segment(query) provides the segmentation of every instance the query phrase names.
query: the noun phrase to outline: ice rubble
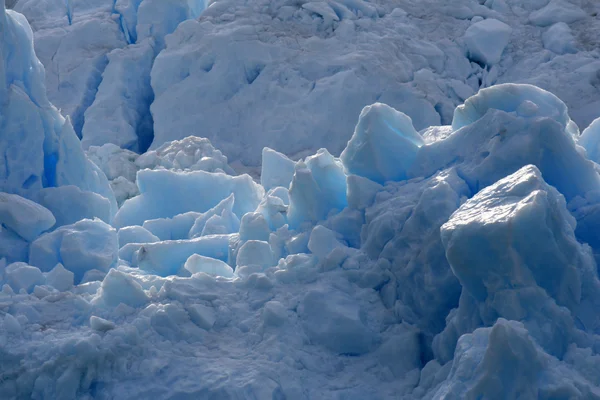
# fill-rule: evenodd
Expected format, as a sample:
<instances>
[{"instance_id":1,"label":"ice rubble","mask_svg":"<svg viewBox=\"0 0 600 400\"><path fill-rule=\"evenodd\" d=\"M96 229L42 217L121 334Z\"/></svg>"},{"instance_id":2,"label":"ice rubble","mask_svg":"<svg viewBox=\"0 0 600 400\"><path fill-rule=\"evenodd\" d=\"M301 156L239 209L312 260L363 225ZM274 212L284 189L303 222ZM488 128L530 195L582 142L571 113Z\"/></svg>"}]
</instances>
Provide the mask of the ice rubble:
<instances>
[{"instance_id":1,"label":"ice rubble","mask_svg":"<svg viewBox=\"0 0 600 400\"><path fill-rule=\"evenodd\" d=\"M409 116L379 102L364 109L340 159L323 149L296 162L273 150L265 148L261 186L247 175L234 176L225 156L206 140L192 137L168 143L141 156L114 145L92 146L87 153L100 167L92 166L70 126L44 97L43 70L34 57L26 21L19 14L2 9L1 32L5 104L1 146L17 156L4 171L0 207L0 398L232 398L349 399L558 398L600 399L600 335L597 226L600 213L597 121L579 135L565 105L557 97L534 86L507 84L481 90L454 111L452 125L416 131ZM334 23L324 2L303 7ZM131 9L119 2L124 26L135 26ZM105 173L122 204L114 219L115 203ZM502 11L509 3L494 0L491 8ZM38 179L23 183L33 165Z\"/></svg>"}]
</instances>

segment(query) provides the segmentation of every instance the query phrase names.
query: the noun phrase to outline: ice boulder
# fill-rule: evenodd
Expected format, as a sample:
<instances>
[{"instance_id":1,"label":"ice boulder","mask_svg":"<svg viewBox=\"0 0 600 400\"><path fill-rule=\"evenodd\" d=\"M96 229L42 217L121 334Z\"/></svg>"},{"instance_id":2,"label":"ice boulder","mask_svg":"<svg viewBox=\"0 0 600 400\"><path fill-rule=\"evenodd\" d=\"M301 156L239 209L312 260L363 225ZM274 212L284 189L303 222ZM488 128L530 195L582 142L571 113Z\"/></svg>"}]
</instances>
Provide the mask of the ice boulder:
<instances>
[{"instance_id":1,"label":"ice boulder","mask_svg":"<svg viewBox=\"0 0 600 400\"><path fill-rule=\"evenodd\" d=\"M334 289L330 291L318 290L311 290L303 298L299 306L298 313L305 331L313 344L322 346L335 353L349 355L360 355L370 352L376 343L377 337L365 324L365 315L359 304L351 297Z\"/></svg>"},{"instance_id":2,"label":"ice boulder","mask_svg":"<svg viewBox=\"0 0 600 400\"><path fill-rule=\"evenodd\" d=\"M600 117L591 123L582 133L578 140L578 144L584 147L586 151L588 158L596 163L600 163Z\"/></svg>"},{"instance_id":3,"label":"ice boulder","mask_svg":"<svg viewBox=\"0 0 600 400\"><path fill-rule=\"evenodd\" d=\"M100 290L97 299L98 302L102 302L107 306L112 307L116 307L120 304L124 304L131 307L137 308L146 304L150 300L140 284L129 275L120 271L115 269L111 269L102 282Z\"/></svg>"},{"instance_id":4,"label":"ice boulder","mask_svg":"<svg viewBox=\"0 0 600 400\"><path fill-rule=\"evenodd\" d=\"M257 240L248 240L239 249L236 259L236 265L239 267L256 267L262 270L276 265L277 260L275 260L273 252L268 242Z\"/></svg>"},{"instance_id":5,"label":"ice boulder","mask_svg":"<svg viewBox=\"0 0 600 400\"><path fill-rule=\"evenodd\" d=\"M379 183L383 183L389 180L401 180L406 178L406 174L415 158L418 148L424 144L423 139L414 128L410 117L384 104L376 103L364 108L361 113L353 135L340 157L347 173L362 176Z\"/></svg>"},{"instance_id":6,"label":"ice boulder","mask_svg":"<svg viewBox=\"0 0 600 400\"><path fill-rule=\"evenodd\" d=\"M536 86L525 84L502 84L483 89L475 95L468 98L463 105L458 106L454 112L452 127L455 131L480 119L490 110L499 110L525 117L533 118L546 117L550 118L557 122L570 133L575 136L577 132L577 128L569 117L567 106L555 95Z\"/></svg>"},{"instance_id":7,"label":"ice boulder","mask_svg":"<svg viewBox=\"0 0 600 400\"><path fill-rule=\"evenodd\" d=\"M533 166L526 166L513 174L484 189L461 206L441 228L441 235L452 270L462 285L462 293L457 311L450 313L445 330L434 339L434 349L443 361L448 359L459 336L482 326L490 326L500 317L523 322L531 334L546 351L559 357L566 351L566 345L579 335L574 327L576 319L580 328L594 333L600 326L600 317L593 311L600 303L600 285L595 264L589 248L578 243L574 235L575 220L567 211L564 197L554 188L545 183L539 170Z\"/></svg>"},{"instance_id":8,"label":"ice boulder","mask_svg":"<svg viewBox=\"0 0 600 400\"><path fill-rule=\"evenodd\" d=\"M454 132L448 137L425 145L420 148L409 177L426 177L454 165L460 177L467 182L473 194L485 187L529 164L536 165L541 171L546 181L558 189L569 201L577 196L585 197L587 193L600 189L600 178L592 162L586 159L574 138L576 128L570 119L565 105L556 96L530 85L503 84L482 90L456 109L453 124ZM523 107L536 112L523 114Z\"/></svg>"},{"instance_id":9,"label":"ice boulder","mask_svg":"<svg viewBox=\"0 0 600 400\"><path fill-rule=\"evenodd\" d=\"M196 220L202 216L203 214L192 211L176 215L171 218L160 218L145 220L142 227L161 240L175 240L188 239L190 231Z\"/></svg>"},{"instance_id":10,"label":"ice boulder","mask_svg":"<svg viewBox=\"0 0 600 400\"><path fill-rule=\"evenodd\" d=\"M0 258L6 258L10 262L27 262L29 258L29 247L30 243L9 229L0 225Z\"/></svg>"},{"instance_id":11,"label":"ice boulder","mask_svg":"<svg viewBox=\"0 0 600 400\"><path fill-rule=\"evenodd\" d=\"M168 170L140 170L137 176L137 183L140 190L140 195L125 202L115 217L114 226L118 228L133 225L142 225L144 221L156 218L170 218L176 215L190 211L201 212L206 212L233 193L235 197L233 212L239 217L248 212L255 210L264 194L262 187L255 183L249 175L232 176L221 173L213 173L202 171L196 171L184 172Z\"/></svg>"},{"instance_id":12,"label":"ice boulder","mask_svg":"<svg viewBox=\"0 0 600 400\"><path fill-rule=\"evenodd\" d=\"M449 376L436 390L429 394L430 398L495 398L501 393L504 398L598 398L597 389L570 365L550 356L544 352L521 323L500 318L491 328L479 328L471 334L463 335L458 342Z\"/></svg>"},{"instance_id":13,"label":"ice boulder","mask_svg":"<svg viewBox=\"0 0 600 400\"><path fill-rule=\"evenodd\" d=\"M202 272L210 275L227 277L228 278L233 277L233 269L226 263L220 260L195 254L194 254L185 261L184 268L192 274Z\"/></svg>"},{"instance_id":14,"label":"ice boulder","mask_svg":"<svg viewBox=\"0 0 600 400\"><path fill-rule=\"evenodd\" d=\"M497 64L500 60L503 52L509 42L512 31L510 26L496 19L490 18L473 24L466 30L464 38L468 53L469 58L474 61L487 65L492 65Z\"/></svg>"},{"instance_id":15,"label":"ice boulder","mask_svg":"<svg viewBox=\"0 0 600 400\"><path fill-rule=\"evenodd\" d=\"M17 294L20 290L24 290L27 292L31 292L36 285L41 285L45 283L45 279L40 269L26 264L22 262L17 262L6 266L5 272L5 280Z\"/></svg>"},{"instance_id":16,"label":"ice boulder","mask_svg":"<svg viewBox=\"0 0 600 400\"><path fill-rule=\"evenodd\" d=\"M196 217L188 233L189 238L194 238L206 235L205 229L210 220L216 221L213 218L221 217L223 224L229 225L231 232L220 232L223 233L234 233L233 231L239 230L240 222L233 212L233 206L235 202L235 196L232 194L220 202L216 206Z\"/></svg>"},{"instance_id":17,"label":"ice boulder","mask_svg":"<svg viewBox=\"0 0 600 400\"><path fill-rule=\"evenodd\" d=\"M65 268L75 274L75 282L80 282L86 272L93 269L105 272L117 264L118 240L116 230L99 219L92 220L82 220L72 225L63 226L52 232L42 235L30 245L29 262L44 272L50 272L58 263L62 263Z\"/></svg>"},{"instance_id":18,"label":"ice boulder","mask_svg":"<svg viewBox=\"0 0 600 400\"><path fill-rule=\"evenodd\" d=\"M268 223L263 214L256 212L244 214L241 220L239 232L240 240L244 241L251 240L268 241L271 231Z\"/></svg>"},{"instance_id":19,"label":"ice boulder","mask_svg":"<svg viewBox=\"0 0 600 400\"><path fill-rule=\"evenodd\" d=\"M563 22L558 22L550 27L547 31L543 33L542 38L543 44L545 48L559 55L570 53L576 53L577 49L575 45L575 39L569 26Z\"/></svg>"},{"instance_id":20,"label":"ice boulder","mask_svg":"<svg viewBox=\"0 0 600 400\"><path fill-rule=\"evenodd\" d=\"M72 288L74 284L74 273L65 269L63 265L59 263L53 268L50 272L46 273L46 284L52 287L61 292L66 291Z\"/></svg>"},{"instance_id":21,"label":"ice boulder","mask_svg":"<svg viewBox=\"0 0 600 400\"><path fill-rule=\"evenodd\" d=\"M130 243L151 243L160 241L160 239L149 231L143 227L139 226L130 226L122 228L118 231L118 239L120 248Z\"/></svg>"},{"instance_id":22,"label":"ice boulder","mask_svg":"<svg viewBox=\"0 0 600 400\"><path fill-rule=\"evenodd\" d=\"M135 248L129 250L133 253L132 264L143 270L148 271L161 276L168 276L177 274L181 269L190 256L196 254L225 261L227 260L230 235L211 235L188 240L181 240L163 241L138 245L132 244L126 246L120 251L124 253L130 245Z\"/></svg>"},{"instance_id":23,"label":"ice boulder","mask_svg":"<svg viewBox=\"0 0 600 400\"><path fill-rule=\"evenodd\" d=\"M41 233L50 229L56 223L56 219L48 209L34 202L17 195L0 192L0 223L13 231L27 241L32 241L38 237Z\"/></svg>"},{"instance_id":24,"label":"ice boulder","mask_svg":"<svg viewBox=\"0 0 600 400\"><path fill-rule=\"evenodd\" d=\"M547 5L536 11L532 12L529 16L529 20L535 25L542 27L549 26L559 22L568 23L572 23L584 18L587 16L585 12L574 3L564 0L551 0Z\"/></svg>"},{"instance_id":25,"label":"ice boulder","mask_svg":"<svg viewBox=\"0 0 600 400\"><path fill-rule=\"evenodd\" d=\"M107 223L111 222L111 204L109 200L99 194L89 191L83 191L79 187L71 185L64 186L45 188L39 191L35 198L37 202L50 210L54 215L56 220L55 228L66 225L73 224L83 219L92 219L96 217Z\"/></svg>"},{"instance_id":26,"label":"ice boulder","mask_svg":"<svg viewBox=\"0 0 600 400\"><path fill-rule=\"evenodd\" d=\"M340 239L336 233L321 225L318 225L312 230L308 244L309 250L319 258L324 258L337 248L342 248L346 247L340 240Z\"/></svg>"},{"instance_id":27,"label":"ice boulder","mask_svg":"<svg viewBox=\"0 0 600 400\"><path fill-rule=\"evenodd\" d=\"M346 183L346 176L341 162L335 158L325 149L320 149L315 155L307 157L305 161L296 164L294 176L289 192L290 202L288 213L288 221L291 228L298 228L302 223L309 222L315 223L326 218L333 211L340 211L347 206Z\"/></svg>"},{"instance_id":28,"label":"ice boulder","mask_svg":"<svg viewBox=\"0 0 600 400\"><path fill-rule=\"evenodd\" d=\"M275 187L282 187L289 188L293 178L295 167L295 162L291 160L283 154L269 148L265 147L262 152L261 180L261 184L264 188L267 191Z\"/></svg>"}]
</instances>

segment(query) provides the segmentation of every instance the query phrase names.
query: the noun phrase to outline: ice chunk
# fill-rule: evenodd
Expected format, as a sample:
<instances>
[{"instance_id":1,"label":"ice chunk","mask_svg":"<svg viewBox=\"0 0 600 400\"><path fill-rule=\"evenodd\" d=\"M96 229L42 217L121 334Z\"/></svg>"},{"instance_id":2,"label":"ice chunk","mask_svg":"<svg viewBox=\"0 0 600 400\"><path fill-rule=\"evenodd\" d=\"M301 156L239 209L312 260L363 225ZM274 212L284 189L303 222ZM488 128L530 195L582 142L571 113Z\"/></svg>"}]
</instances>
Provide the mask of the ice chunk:
<instances>
[{"instance_id":1,"label":"ice chunk","mask_svg":"<svg viewBox=\"0 0 600 400\"><path fill-rule=\"evenodd\" d=\"M239 267L245 266L252 267L259 267L263 269L270 267L275 266L277 262L274 258L273 252L268 242L256 240L248 240L240 248L237 254L236 261L236 265Z\"/></svg>"},{"instance_id":2,"label":"ice chunk","mask_svg":"<svg viewBox=\"0 0 600 400\"><path fill-rule=\"evenodd\" d=\"M286 198L289 204L289 195L287 189L279 187L269 191L269 192L263 199L255 212L262 214L266 220L270 229L274 230L278 229L287 223L287 212L288 208L285 201L282 197ZM285 192L285 196L280 195Z\"/></svg>"},{"instance_id":3,"label":"ice chunk","mask_svg":"<svg viewBox=\"0 0 600 400\"><path fill-rule=\"evenodd\" d=\"M7 312L4 318L3 325L3 326L6 331L11 334L15 335L20 333L22 329L21 325L17 319L15 317L8 313Z\"/></svg>"},{"instance_id":4,"label":"ice chunk","mask_svg":"<svg viewBox=\"0 0 600 400\"><path fill-rule=\"evenodd\" d=\"M218 234L226 234L238 232L240 228L240 221L236 215L230 210L223 210L222 215L214 215L209 218L206 222L204 227L201 233L201 236L213 235Z\"/></svg>"},{"instance_id":5,"label":"ice chunk","mask_svg":"<svg viewBox=\"0 0 600 400\"><path fill-rule=\"evenodd\" d=\"M6 258L10 263L19 261L23 262L27 262L29 258L29 247L30 243L25 240L11 230L5 228L0 225L0 258Z\"/></svg>"},{"instance_id":6,"label":"ice chunk","mask_svg":"<svg viewBox=\"0 0 600 400\"><path fill-rule=\"evenodd\" d=\"M584 130L578 140L578 144L582 146L586 149L587 155L589 159L597 163L600 163L600 118L597 118Z\"/></svg>"},{"instance_id":7,"label":"ice chunk","mask_svg":"<svg viewBox=\"0 0 600 400\"><path fill-rule=\"evenodd\" d=\"M338 354L359 355L369 352L372 348L376 341L376 336L364 324L365 315L356 301L349 296L338 291L327 292L319 290L311 290L305 295L300 304L298 312L305 330L310 339L312 344L321 345Z\"/></svg>"},{"instance_id":8,"label":"ice chunk","mask_svg":"<svg viewBox=\"0 0 600 400\"><path fill-rule=\"evenodd\" d=\"M496 19L491 18L476 23L472 25L466 30L464 38L468 51L470 59L487 65L492 65L497 64L500 60L503 52L509 42L512 31L510 26Z\"/></svg>"},{"instance_id":9,"label":"ice chunk","mask_svg":"<svg viewBox=\"0 0 600 400\"><path fill-rule=\"evenodd\" d=\"M39 203L50 210L56 218L56 223L55 228L66 225L73 224L83 219L92 219L96 217L107 223L110 223L111 217L111 205L108 199L96 193L88 191L83 191L78 187L71 185L49 188L44 188L37 194L36 199Z\"/></svg>"},{"instance_id":10,"label":"ice chunk","mask_svg":"<svg viewBox=\"0 0 600 400\"><path fill-rule=\"evenodd\" d=\"M472 334L462 336L457 345L451 373L443 387L436 394L459 398L478 397L484 398L493 397L500 393L506 394L509 398L515 398L521 396L537 398L544 366L548 364L549 359L530 337L522 324L514 321L508 321L501 318L492 328L478 329Z\"/></svg>"},{"instance_id":11,"label":"ice chunk","mask_svg":"<svg viewBox=\"0 0 600 400\"><path fill-rule=\"evenodd\" d=\"M375 198L377 192L381 191L383 186L366 178L356 175L350 175L347 179L348 191L347 191L349 207L360 210L363 210L372 204Z\"/></svg>"},{"instance_id":12,"label":"ice chunk","mask_svg":"<svg viewBox=\"0 0 600 400\"><path fill-rule=\"evenodd\" d=\"M445 169L450 165L455 165L458 173L467 183L473 193L516 171L525 165L534 164L541 170L546 181L557 188L569 201L576 196L585 196L588 192L597 190L600 186L600 179L592 163L583 156L575 144L573 127L565 105L555 96L536 87L528 85L503 84L482 90L456 109L453 125L457 130L444 140L433 142L421 147L410 173L411 177L430 176L438 170ZM537 108L537 115L528 117L519 115L515 112L524 101L531 101Z\"/></svg>"},{"instance_id":13,"label":"ice chunk","mask_svg":"<svg viewBox=\"0 0 600 400\"><path fill-rule=\"evenodd\" d=\"M213 326L216 320L216 314L213 308L200 304L192 304L185 307L189 315L191 320L199 327L205 330L210 330Z\"/></svg>"},{"instance_id":14,"label":"ice chunk","mask_svg":"<svg viewBox=\"0 0 600 400\"><path fill-rule=\"evenodd\" d=\"M160 218L147 220L143 222L143 227L161 240L175 240L188 239L190 230L193 226L196 220L202 216L202 214L195 212L188 212L176 215L172 218Z\"/></svg>"},{"instance_id":15,"label":"ice chunk","mask_svg":"<svg viewBox=\"0 0 600 400\"><path fill-rule=\"evenodd\" d=\"M140 226L130 226L122 228L118 231L118 235L119 247L121 248L130 243L151 243L160 241L161 240L146 229Z\"/></svg>"},{"instance_id":16,"label":"ice chunk","mask_svg":"<svg viewBox=\"0 0 600 400\"><path fill-rule=\"evenodd\" d=\"M247 175L233 177L222 173L211 173L203 171L182 172L163 170L143 170L138 172L137 179L140 195L125 202L115 217L114 226L119 228L124 226L137 225L142 225L144 221L155 218L169 218L188 211L205 212L233 193L235 197L233 211L239 218L247 212L255 210L264 194L263 189L253 181L251 177Z\"/></svg>"},{"instance_id":17,"label":"ice chunk","mask_svg":"<svg viewBox=\"0 0 600 400\"><path fill-rule=\"evenodd\" d=\"M381 364L388 367L396 378L403 378L409 372L422 367L422 345L418 329L407 324L402 324L394 327L392 335L377 349L378 357Z\"/></svg>"},{"instance_id":18,"label":"ice chunk","mask_svg":"<svg viewBox=\"0 0 600 400\"><path fill-rule=\"evenodd\" d=\"M71 225L64 226L50 233L42 235L31 244L29 258L30 263L45 272L51 271L60 261L66 269L74 273L76 282L80 282L86 271L94 269L106 272L117 263L118 244L117 233L115 229L98 219L92 220L83 220Z\"/></svg>"},{"instance_id":19,"label":"ice chunk","mask_svg":"<svg viewBox=\"0 0 600 400\"><path fill-rule=\"evenodd\" d=\"M513 174L484 189L461 206L441 228L441 235L452 270L463 287L458 312L450 314L445 331L434 339L434 349L447 361L454 342L461 334L470 332L479 326L491 326L498 317L522 321L537 341L549 353L560 357L566 351L565 343L573 339L574 317L586 330L595 331L600 325L600 320L593 310L600 301L600 286L594 261L589 248L578 243L574 236L575 219L567 212L564 197L554 188L544 182L538 169L533 166L526 166Z\"/></svg>"},{"instance_id":20,"label":"ice chunk","mask_svg":"<svg viewBox=\"0 0 600 400\"><path fill-rule=\"evenodd\" d=\"M342 244L334 232L327 228L321 225L318 225L312 230L308 244L309 250L319 258L324 258L335 249L339 247L347 247L343 244Z\"/></svg>"},{"instance_id":21,"label":"ice chunk","mask_svg":"<svg viewBox=\"0 0 600 400\"><path fill-rule=\"evenodd\" d=\"M99 332L106 332L110 330L115 329L116 325L112 322L96 316L91 316L89 322L92 329Z\"/></svg>"},{"instance_id":22,"label":"ice chunk","mask_svg":"<svg viewBox=\"0 0 600 400\"><path fill-rule=\"evenodd\" d=\"M288 215L289 227L296 228L304 222L310 222L315 223L326 218L334 210L340 211L347 206L346 187L346 178L340 161L336 159L324 149L320 149L316 155L309 157L303 162L297 163L293 180L289 190L290 200Z\"/></svg>"},{"instance_id":23,"label":"ice chunk","mask_svg":"<svg viewBox=\"0 0 600 400\"><path fill-rule=\"evenodd\" d=\"M267 191L275 187L282 187L289 188L293 178L295 166L295 162L291 160L284 155L267 147L265 147L262 152L261 183L265 190Z\"/></svg>"},{"instance_id":24,"label":"ice chunk","mask_svg":"<svg viewBox=\"0 0 600 400\"><path fill-rule=\"evenodd\" d=\"M353 135L340 157L348 173L362 176L379 183L383 183L389 180L401 180L406 178L406 173L415 158L417 150L424 142L413 126L410 117L384 104L376 103L364 108L361 113Z\"/></svg>"},{"instance_id":25,"label":"ice chunk","mask_svg":"<svg viewBox=\"0 0 600 400\"><path fill-rule=\"evenodd\" d=\"M115 269L111 269L102 282L98 299L102 301L109 307L117 307L120 303L136 308L145 305L148 301L148 297L140 284L129 275Z\"/></svg>"},{"instance_id":26,"label":"ice chunk","mask_svg":"<svg viewBox=\"0 0 600 400\"><path fill-rule=\"evenodd\" d=\"M45 283L45 279L40 269L26 264L22 262L17 262L7 266L5 272L6 281L17 294L22 289L30 293L36 285L41 285Z\"/></svg>"},{"instance_id":27,"label":"ice chunk","mask_svg":"<svg viewBox=\"0 0 600 400\"><path fill-rule=\"evenodd\" d=\"M273 300L266 303L264 307L262 312L263 326L268 327L276 327L282 325L287 319L287 311L285 307L280 301Z\"/></svg>"},{"instance_id":28,"label":"ice chunk","mask_svg":"<svg viewBox=\"0 0 600 400\"><path fill-rule=\"evenodd\" d=\"M46 208L34 202L17 195L0 192L0 223L11 229L25 240L32 241L36 238L43 232L48 230L54 225L56 221L52 213Z\"/></svg>"},{"instance_id":29,"label":"ice chunk","mask_svg":"<svg viewBox=\"0 0 600 400\"><path fill-rule=\"evenodd\" d=\"M192 274L202 272L210 275L227 277L228 278L233 277L233 269L227 264L220 260L195 254L193 254L185 261L184 268Z\"/></svg>"},{"instance_id":30,"label":"ice chunk","mask_svg":"<svg viewBox=\"0 0 600 400\"><path fill-rule=\"evenodd\" d=\"M163 276L175 275L184 265L188 258L194 254L198 254L204 256L218 259L223 261L227 260L229 240L231 235L212 235L189 240L184 240L164 241L153 243L138 245L137 254L132 261L133 264L144 270ZM129 246L136 246L131 244L122 249L123 252Z\"/></svg>"},{"instance_id":31,"label":"ice chunk","mask_svg":"<svg viewBox=\"0 0 600 400\"><path fill-rule=\"evenodd\" d=\"M233 206L235 201L235 197L232 193L230 196L224 199L220 202L214 207L199 216L194 220L193 225L189 230L188 235L189 238L194 238L202 236L206 225L210 218L214 216L228 215L233 212ZM239 220L238 222L238 230L239 228ZM226 232L229 233L234 233L232 232Z\"/></svg>"},{"instance_id":32,"label":"ice chunk","mask_svg":"<svg viewBox=\"0 0 600 400\"><path fill-rule=\"evenodd\" d=\"M246 214L242 217L239 230L240 240L245 241L249 240L268 241L271 232L268 224L263 214L256 212Z\"/></svg>"},{"instance_id":33,"label":"ice chunk","mask_svg":"<svg viewBox=\"0 0 600 400\"><path fill-rule=\"evenodd\" d=\"M74 283L74 276L73 272L69 271L59 262L51 271L46 274L46 284L52 287L61 292L69 290L73 287Z\"/></svg>"},{"instance_id":34,"label":"ice chunk","mask_svg":"<svg viewBox=\"0 0 600 400\"><path fill-rule=\"evenodd\" d=\"M572 122L568 114L568 110L565 104L557 97L551 93L533 85L519 84L501 84L490 88L486 88L481 90L475 95L466 100L464 104L457 107L455 111L452 123L452 127L455 131L480 119L491 109L500 110L507 112L515 112L527 101L532 102L536 107L534 117L546 117L551 118L560 124L564 129L568 129L570 133L574 134L577 132L571 130Z\"/></svg>"},{"instance_id":35,"label":"ice chunk","mask_svg":"<svg viewBox=\"0 0 600 400\"><path fill-rule=\"evenodd\" d=\"M542 40L545 48L557 54L577 53L577 49L575 45L575 39L568 25L563 22L558 22L550 27L542 36Z\"/></svg>"},{"instance_id":36,"label":"ice chunk","mask_svg":"<svg viewBox=\"0 0 600 400\"><path fill-rule=\"evenodd\" d=\"M529 20L535 25L543 27L551 25L558 22L571 23L577 21L586 17L586 13L576 5L570 2L563 0L551 0L545 7L533 12L529 16Z\"/></svg>"}]
</instances>

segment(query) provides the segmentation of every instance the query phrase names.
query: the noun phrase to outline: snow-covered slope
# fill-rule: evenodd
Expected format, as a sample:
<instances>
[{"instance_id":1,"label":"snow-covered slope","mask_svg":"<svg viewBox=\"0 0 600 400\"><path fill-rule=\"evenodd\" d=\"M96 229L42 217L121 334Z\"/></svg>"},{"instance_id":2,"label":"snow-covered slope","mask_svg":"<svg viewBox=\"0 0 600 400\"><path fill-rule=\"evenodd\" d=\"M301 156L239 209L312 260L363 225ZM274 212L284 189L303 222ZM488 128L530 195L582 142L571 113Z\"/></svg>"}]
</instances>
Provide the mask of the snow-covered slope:
<instances>
[{"instance_id":1,"label":"snow-covered slope","mask_svg":"<svg viewBox=\"0 0 600 400\"><path fill-rule=\"evenodd\" d=\"M404 2L405 13L394 5L360 2L270 4L272 7L215 2L198 21L183 22L153 63L165 32L175 27L168 2L116 2L113 10L88 2L47 3L47 9L21 0L40 36L64 17L63 40L75 40L87 24L117 24L123 43L138 42L107 50L109 63L91 107L87 108L83 142L78 141L69 119L64 119L45 96L44 70L33 52L32 32L22 14L5 10L0 0L0 399L600 399L600 168L597 163L600 119L580 134L571 117L586 107L568 108L557 96L533 85L503 84L475 91L495 70L505 77L520 64L512 36L547 29L541 40L554 51L566 50L544 62L560 64L571 72L559 84L577 83L583 105L587 95L593 105L592 82L571 66L592 69L597 50L575 55L565 29L587 19L593 3L528 2L526 12L517 3L495 0L467 5ZM225 147L225 155L206 138L190 137L167 142L141 155L120 147L141 150L137 127L148 125L140 104L148 106L148 82L131 72L137 59L152 65L155 128L162 106L190 107L171 123L172 137L186 136L204 128L199 121L186 132L177 130L203 112L226 127L246 122L251 129L264 121L289 121L290 129L279 143L272 131L225 131L212 138ZM414 90L404 99L408 111L436 110L435 126L378 101L361 109L361 99L369 99L366 89L375 83ZM321 78L329 89L305 98L296 113L282 110L303 98L303 91L289 89L306 70ZM252 59L263 64L257 69L244 69L243 96L255 96L256 104L242 102L242 93L205 107L207 99L239 82L240 67ZM252 163L262 153L260 184L247 174L235 175L226 155L237 155ZM449 76L460 71L443 54L457 52L454 61L470 58L495 64L486 72L475 62L462 82ZM447 31L465 39L437 50L425 44ZM306 150L312 153L296 161L270 148L261 148L261 140L289 152ZM91 146L86 154L81 147L107 135L119 145ZM197 3L181 2L183 20L202 9ZM267 79L274 70L293 74L278 85ZM230 117L242 109L253 113L255 124ZM289 102L258 95L260 90L285 93ZM398 70L376 57L407 58ZM337 34L356 44L355 51L341 48ZM327 140L341 155L314 148ZM392 77L407 71L413 74L398 86ZM518 25L515 19L501 17L508 10L530 25ZM540 80L545 67L520 77ZM79 48L70 49L87 60L98 57ZM332 75L320 75L337 62L343 67ZM200 71L195 67L213 59L212 69ZM143 10L157 18L143 24ZM367 97L351 97L353 87ZM466 21L480 13L489 19ZM86 137L88 121L96 133ZM189 97L191 90L213 88ZM324 100L333 99L340 114ZM344 137L341 125L351 126Z\"/></svg>"}]
</instances>

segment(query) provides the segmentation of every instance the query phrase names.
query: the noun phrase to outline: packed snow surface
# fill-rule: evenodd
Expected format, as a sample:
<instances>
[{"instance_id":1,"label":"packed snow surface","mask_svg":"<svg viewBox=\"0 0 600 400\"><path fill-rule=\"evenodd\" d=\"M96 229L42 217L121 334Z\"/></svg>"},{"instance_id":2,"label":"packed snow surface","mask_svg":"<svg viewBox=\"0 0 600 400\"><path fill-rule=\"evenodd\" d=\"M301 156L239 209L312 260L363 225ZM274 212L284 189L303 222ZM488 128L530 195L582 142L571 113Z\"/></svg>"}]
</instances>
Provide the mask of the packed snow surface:
<instances>
[{"instance_id":1,"label":"packed snow surface","mask_svg":"<svg viewBox=\"0 0 600 400\"><path fill-rule=\"evenodd\" d=\"M0 399L600 399L600 165L600 96L598 92L597 2L581 0L417 2L352 0L303 2L221 0L211 3L187 0L18 0L8 12L0 0L0 225ZM50 99L73 117L65 119Z\"/></svg>"}]
</instances>

